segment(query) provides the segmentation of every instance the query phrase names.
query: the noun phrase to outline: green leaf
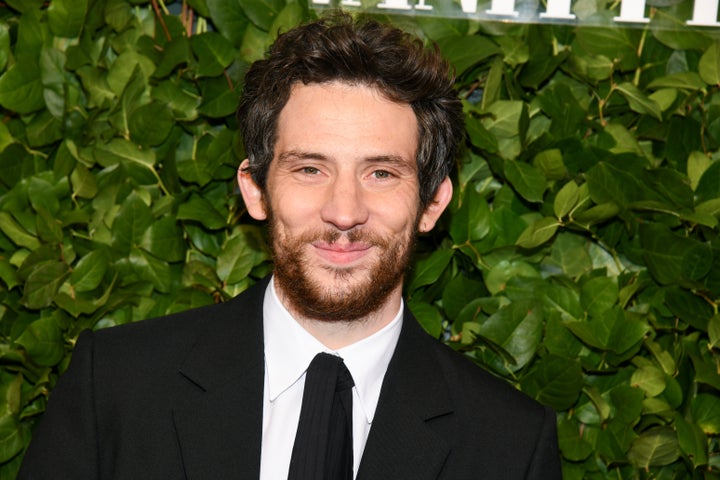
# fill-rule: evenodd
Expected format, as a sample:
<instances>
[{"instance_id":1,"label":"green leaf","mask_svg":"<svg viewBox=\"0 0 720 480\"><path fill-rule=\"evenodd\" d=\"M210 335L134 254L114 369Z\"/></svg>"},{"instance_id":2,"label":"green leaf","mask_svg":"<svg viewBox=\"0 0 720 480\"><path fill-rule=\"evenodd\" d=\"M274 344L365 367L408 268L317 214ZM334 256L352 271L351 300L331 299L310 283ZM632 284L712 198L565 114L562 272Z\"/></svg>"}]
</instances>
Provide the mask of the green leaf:
<instances>
[{"instance_id":1,"label":"green leaf","mask_svg":"<svg viewBox=\"0 0 720 480\"><path fill-rule=\"evenodd\" d=\"M611 164L608 162L600 162L588 171L586 176L588 188L592 199L598 205L603 203L612 202L623 208L631 201L639 197L638 193L643 190L640 180L624 169L615 164Z\"/></svg>"},{"instance_id":2,"label":"green leaf","mask_svg":"<svg viewBox=\"0 0 720 480\"><path fill-rule=\"evenodd\" d=\"M451 218L450 231L450 235L456 245L465 245L473 241L479 240L485 237L490 231L490 210L486 200L478 193L476 189L471 187L465 190L461 205Z\"/></svg>"},{"instance_id":3,"label":"green leaf","mask_svg":"<svg viewBox=\"0 0 720 480\"><path fill-rule=\"evenodd\" d=\"M563 457L571 461L579 462L586 459L592 454L594 449L592 444L588 440L587 435L583 433L586 429L585 425L580 425L576 421L560 417L558 424L559 447Z\"/></svg>"},{"instance_id":4,"label":"green leaf","mask_svg":"<svg viewBox=\"0 0 720 480\"><path fill-rule=\"evenodd\" d=\"M41 207L35 209L37 210L36 223L36 229L39 238L45 242L58 244L62 242L63 238L63 234L61 221L57 219L57 217L50 213L47 209Z\"/></svg>"},{"instance_id":5,"label":"green leaf","mask_svg":"<svg viewBox=\"0 0 720 480\"><path fill-rule=\"evenodd\" d=\"M698 329L706 331L709 319L713 316L713 309L701 296L695 295L689 291L675 286L669 288L665 293L665 302L667 306L674 315Z\"/></svg>"},{"instance_id":6,"label":"green leaf","mask_svg":"<svg viewBox=\"0 0 720 480\"><path fill-rule=\"evenodd\" d=\"M492 104L488 109L490 116L482 118L482 125L492 134L500 138L508 138L515 137L520 135L520 122L523 112L526 107L524 103L519 101L514 101L500 100Z\"/></svg>"},{"instance_id":7,"label":"green leaf","mask_svg":"<svg viewBox=\"0 0 720 480\"><path fill-rule=\"evenodd\" d=\"M553 242L552 247L551 256L548 260L548 265L556 265L561 268L564 274L572 278L580 275L592 269L592 264L593 260L589 252L588 245L583 237L561 231ZM574 290L563 288L565 290L574 295ZM581 318L581 313L577 313L574 317Z\"/></svg>"},{"instance_id":8,"label":"green leaf","mask_svg":"<svg viewBox=\"0 0 720 480\"><path fill-rule=\"evenodd\" d=\"M615 88L624 96L632 110L639 113L651 115L660 120L662 119L662 113L660 108L656 102L650 99L645 95L634 85L628 82L625 82L620 84Z\"/></svg>"},{"instance_id":9,"label":"green leaf","mask_svg":"<svg viewBox=\"0 0 720 480\"><path fill-rule=\"evenodd\" d=\"M560 225L556 219L551 217L545 217L536 221L524 230L516 242L518 246L529 249L534 248L543 244L550 240L555 234Z\"/></svg>"},{"instance_id":10,"label":"green leaf","mask_svg":"<svg viewBox=\"0 0 720 480\"><path fill-rule=\"evenodd\" d=\"M631 379L631 386L639 388L644 391L647 397L655 397L663 392L666 387L666 378L664 372L660 369L653 365L645 365L633 372Z\"/></svg>"},{"instance_id":11,"label":"green leaf","mask_svg":"<svg viewBox=\"0 0 720 480\"><path fill-rule=\"evenodd\" d=\"M696 243L688 248L681 258L681 271L683 278L694 281L700 280L710 272L712 267L713 252L709 244Z\"/></svg>"},{"instance_id":12,"label":"green leaf","mask_svg":"<svg viewBox=\"0 0 720 480\"><path fill-rule=\"evenodd\" d=\"M439 338L442 333L442 324L443 318L437 308L425 302L412 300L408 302L408 307L418 322L428 334L434 338Z\"/></svg>"},{"instance_id":13,"label":"green leaf","mask_svg":"<svg viewBox=\"0 0 720 480\"><path fill-rule=\"evenodd\" d=\"M699 74L703 81L709 85L716 85L720 84L720 48L717 41L715 41L709 46L702 56L698 66Z\"/></svg>"},{"instance_id":14,"label":"green leaf","mask_svg":"<svg viewBox=\"0 0 720 480\"><path fill-rule=\"evenodd\" d=\"M638 48L631 36L631 30L627 29L599 27L595 28L594 27L578 29L576 40L587 51L597 55L602 55L607 58L614 59L620 69L630 69L635 68L638 64Z\"/></svg>"},{"instance_id":15,"label":"green leaf","mask_svg":"<svg viewBox=\"0 0 720 480\"><path fill-rule=\"evenodd\" d=\"M557 83L543 90L537 97L539 104L542 109L552 120L550 127L550 132L555 136L559 138L565 138L577 135L579 129L585 123L586 111L575 98L575 93L571 90L570 86L563 83ZM559 149L550 149L551 162L557 163L558 159L552 157L560 157L558 161L562 162L562 158ZM566 169L563 164L562 170Z\"/></svg>"},{"instance_id":16,"label":"green leaf","mask_svg":"<svg viewBox=\"0 0 720 480\"><path fill-rule=\"evenodd\" d=\"M506 260L502 260L490 270L484 278L488 290L493 294L503 291L510 279L517 277L537 278L539 274L535 268L526 262L520 261L511 262Z\"/></svg>"},{"instance_id":17,"label":"green leaf","mask_svg":"<svg viewBox=\"0 0 720 480\"><path fill-rule=\"evenodd\" d=\"M549 355L538 362L530 372L521 379L522 390L531 397L546 405L550 406L557 411L564 411L571 407L577 400L583 385L583 378L581 366L577 361L568 359L553 355Z\"/></svg>"},{"instance_id":18,"label":"green leaf","mask_svg":"<svg viewBox=\"0 0 720 480\"><path fill-rule=\"evenodd\" d=\"M677 437L674 431L668 427L655 427L643 433L633 441L627 458L638 467L646 469L650 467L668 465L674 462L679 456L679 447Z\"/></svg>"},{"instance_id":19,"label":"green leaf","mask_svg":"<svg viewBox=\"0 0 720 480\"><path fill-rule=\"evenodd\" d=\"M27 430L18 421L16 416L11 414L7 414L0 417L0 462L7 462L20 453L29 440Z\"/></svg>"},{"instance_id":20,"label":"green leaf","mask_svg":"<svg viewBox=\"0 0 720 480\"><path fill-rule=\"evenodd\" d=\"M437 40L445 58L454 66L456 73L460 74L479 62L489 57L500 53L501 51L497 45L488 39L480 36L470 36L464 37L452 36Z\"/></svg>"},{"instance_id":21,"label":"green leaf","mask_svg":"<svg viewBox=\"0 0 720 480\"><path fill-rule=\"evenodd\" d=\"M649 329L648 325L627 315L620 308L615 307L605 315L598 318L593 318L587 321L578 321L566 323L567 327L580 339L590 346L601 350L614 352L620 355L629 350L640 343Z\"/></svg>"},{"instance_id":22,"label":"green leaf","mask_svg":"<svg viewBox=\"0 0 720 480\"><path fill-rule=\"evenodd\" d=\"M211 230L215 230L223 228L227 225L227 220L213 207L211 203L203 198L196 195L192 195L189 200L179 206L177 217L180 220L188 220L198 222Z\"/></svg>"},{"instance_id":23,"label":"green leaf","mask_svg":"<svg viewBox=\"0 0 720 480\"><path fill-rule=\"evenodd\" d=\"M533 165L538 168L546 179L551 180L560 180L566 177L568 172L564 164L560 149L549 149L538 153L533 159Z\"/></svg>"},{"instance_id":24,"label":"green leaf","mask_svg":"<svg viewBox=\"0 0 720 480\"><path fill-rule=\"evenodd\" d=\"M174 120L171 112L166 106L156 102L152 102L138 107L129 115L128 128L132 139L136 144L148 146L155 146L160 144L166 140L174 124Z\"/></svg>"},{"instance_id":25,"label":"green leaf","mask_svg":"<svg viewBox=\"0 0 720 480\"><path fill-rule=\"evenodd\" d=\"M122 96L134 76L140 84L146 85L146 79L152 76L156 68L154 62L145 56L133 51L125 51L113 62L111 67L107 74L106 81L111 91L118 96Z\"/></svg>"},{"instance_id":26,"label":"green leaf","mask_svg":"<svg viewBox=\"0 0 720 480\"><path fill-rule=\"evenodd\" d=\"M132 249L141 244L144 235L148 228L153 224L154 220L150 207L136 194L133 193L124 201L113 222L112 227L112 247L128 254Z\"/></svg>"},{"instance_id":27,"label":"green leaf","mask_svg":"<svg viewBox=\"0 0 720 480\"><path fill-rule=\"evenodd\" d=\"M218 118L227 116L234 113L239 103L239 96L237 92L230 88L224 78L212 78L206 80L203 84L203 99L199 109L200 113L212 118Z\"/></svg>"},{"instance_id":28,"label":"green leaf","mask_svg":"<svg viewBox=\"0 0 720 480\"><path fill-rule=\"evenodd\" d=\"M238 283L247 277L256 263L256 258L255 251L252 250L243 236L235 236L228 239L223 246L222 251L218 257L217 262L217 274L219 279L226 283L231 284Z\"/></svg>"},{"instance_id":29,"label":"green leaf","mask_svg":"<svg viewBox=\"0 0 720 480\"><path fill-rule=\"evenodd\" d=\"M710 200L720 198L720 161L714 161L702 174L695 190L696 198L696 202L699 203Z\"/></svg>"},{"instance_id":30,"label":"green leaf","mask_svg":"<svg viewBox=\"0 0 720 480\"><path fill-rule=\"evenodd\" d=\"M0 278L5 284L7 289L11 290L21 283L17 275L16 268L6 261L0 259Z\"/></svg>"},{"instance_id":31,"label":"green leaf","mask_svg":"<svg viewBox=\"0 0 720 480\"><path fill-rule=\"evenodd\" d=\"M153 88L152 93L152 97L159 102L164 104L170 109L177 120L191 121L197 118L198 113L197 108L200 102L200 98L181 88L171 81L163 81Z\"/></svg>"},{"instance_id":32,"label":"green leaf","mask_svg":"<svg viewBox=\"0 0 720 480\"><path fill-rule=\"evenodd\" d=\"M557 218L561 219L570 213L577 204L580 199L580 195L579 188L574 180L569 180L558 192L553 203L553 209Z\"/></svg>"},{"instance_id":33,"label":"green leaf","mask_svg":"<svg viewBox=\"0 0 720 480\"><path fill-rule=\"evenodd\" d=\"M183 238L183 233L182 229L174 217L170 216L166 216L153 222L143 235L140 245L151 254L162 260L169 262L177 262L182 261L185 257L186 249L186 245Z\"/></svg>"},{"instance_id":34,"label":"green leaf","mask_svg":"<svg viewBox=\"0 0 720 480\"><path fill-rule=\"evenodd\" d=\"M20 345L25 349L29 356L37 365L44 366L54 366L61 360L64 354L64 342L61 330L55 317L50 316L42 318L31 323L17 339L16 343Z\"/></svg>"},{"instance_id":35,"label":"green leaf","mask_svg":"<svg viewBox=\"0 0 720 480\"><path fill-rule=\"evenodd\" d=\"M486 291L482 282L473 278L463 275L458 275L450 280L444 288L442 296L442 305L449 318L456 319L459 317L461 310L473 300L484 294Z\"/></svg>"},{"instance_id":36,"label":"green leaf","mask_svg":"<svg viewBox=\"0 0 720 480\"><path fill-rule=\"evenodd\" d=\"M102 307L106 305L112 293L116 277L100 297L86 293L80 292L75 292L71 290L67 283L63 285L54 298L55 303L62 309L77 319L82 314L88 315L96 312Z\"/></svg>"},{"instance_id":37,"label":"green leaf","mask_svg":"<svg viewBox=\"0 0 720 480\"><path fill-rule=\"evenodd\" d=\"M473 145L488 152L493 153L497 152L498 148L498 143L496 137L487 130L480 121L473 117L468 117L466 126L468 135Z\"/></svg>"},{"instance_id":38,"label":"green leaf","mask_svg":"<svg viewBox=\"0 0 720 480\"><path fill-rule=\"evenodd\" d=\"M514 302L492 315L480 326L479 334L501 347L513 357L515 363L504 366L513 372L522 368L533 358L542 338L542 309L532 303L524 302Z\"/></svg>"},{"instance_id":39,"label":"green leaf","mask_svg":"<svg viewBox=\"0 0 720 480\"><path fill-rule=\"evenodd\" d=\"M37 63L31 58L18 58L17 63L8 69L0 78L0 105L9 110L20 113L28 113L36 111L40 109L44 106L43 87L40 76L40 70Z\"/></svg>"},{"instance_id":40,"label":"green leaf","mask_svg":"<svg viewBox=\"0 0 720 480\"><path fill-rule=\"evenodd\" d=\"M77 197L91 199L89 198L94 198L98 191L98 189L95 176L82 164L78 163L73 170L70 177L71 183L73 187L73 195Z\"/></svg>"},{"instance_id":41,"label":"green leaf","mask_svg":"<svg viewBox=\"0 0 720 480\"><path fill-rule=\"evenodd\" d=\"M617 279L610 277L596 277L590 279L582 285L580 301L583 307L591 317L601 317L609 310L614 307L618 300L618 290Z\"/></svg>"},{"instance_id":42,"label":"green leaf","mask_svg":"<svg viewBox=\"0 0 720 480\"><path fill-rule=\"evenodd\" d=\"M231 1L225 0L206 0L207 7L210 12L213 23L218 29L233 45L237 47L241 44L243 36L249 20L242 8L239 1L235 0Z\"/></svg>"},{"instance_id":43,"label":"green leaf","mask_svg":"<svg viewBox=\"0 0 720 480\"><path fill-rule=\"evenodd\" d=\"M515 189L522 197L531 202L542 202L544 193L547 186L547 181L537 168L529 164L512 160L505 160L504 167L505 174L509 181Z\"/></svg>"},{"instance_id":44,"label":"green leaf","mask_svg":"<svg viewBox=\"0 0 720 480\"><path fill-rule=\"evenodd\" d=\"M674 417L674 425L677 432L679 447L690 459L696 468L703 465L707 465L708 461L708 448L707 444L708 440L702 429L697 425L688 421L677 412Z\"/></svg>"},{"instance_id":45,"label":"green leaf","mask_svg":"<svg viewBox=\"0 0 720 480\"><path fill-rule=\"evenodd\" d=\"M21 247L26 247L32 250L39 248L40 244L39 240L33 235L25 230L9 213L0 210L0 229L12 242Z\"/></svg>"},{"instance_id":46,"label":"green leaf","mask_svg":"<svg viewBox=\"0 0 720 480\"><path fill-rule=\"evenodd\" d=\"M715 314L710 320L708 326L708 333L710 342L709 344L710 348L720 348L720 314Z\"/></svg>"},{"instance_id":47,"label":"green leaf","mask_svg":"<svg viewBox=\"0 0 720 480\"><path fill-rule=\"evenodd\" d=\"M34 267L27 279L24 286L24 293L21 301L24 306L29 309L34 310L45 308L51 305L53 298L59 287L68 275L70 273L68 267L64 263L56 261L45 261Z\"/></svg>"},{"instance_id":48,"label":"green leaf","mask_svg":"<svg viewBox=\"0 0 720 480\"><path fill-rule=\"evenodd\" d=\"M673 284L683 277L683 260L688 250L698 244L690 240L673 234L667 228L657 224L649 223L640 226L640 239L643 250L643 256L650 272L657 281L662 284Z\"/></svg>"},{"instance_id":49,"label":"green leaf","mask_svg":"<svg viewBox=\"0 0 720 480\"><path fill-rule=\"evenodd\" d=\"M78 37L84 24L89 2L88 0L53 0L48 9L48 19L50 27L54 34L60 37Z\"/></svg>"},{"instance_id":50,"label":"green leaf","mask_svg":"<svg viewBox=\"0 0 720 480\"><path fill-rule=\"evenodd\" d=\"M240 5L247 16L253 23L257 27L265 31L269 31L275 19L278 15L284 5L283 0L263 0L256 2L244 2L240 0L234 0Z\"/></svg>"},{"instance_id":51,"label":"green leaf","mask_svg":"<svg viewBox=\"0 0 720 480\"><path fill-rule=\"evenodd\" d=\"M691 407L693 417L697 425L708 435L715 435L720 434L720 398L712 394L700 394L693 399Z\"/></svg>"},{"instance_id":52,"label":"green leaf","mask_svg":"<svg viewBox=\"0 0 720 480\"><path fill-rule=\"evenodd\" d=\"M643 408L643 401L645 397L643 391L637 388L625 384L617 387L611 391L609 396L614 407L614 414L616 419L623 423L634 423L641 413Z\"/></svg>"},{"instance_id":53,"label":"green leaf","mask_svg":"<svg viewBox=\"0 0 720 480\"><path fill-rule=\"evenodd\" d=\"M164 78L171 74L175 68L184 64L191 62L192 56L189 39L185 36L175 37L164 46L161 59L158 63L156 69L153 74L156 78Z\"/></svg>"},{"instance_id":54,"label":"green leaf","mask_svg":"<svg viewBox=\"0 0 720 480\"><path fill-rule=\"evenodd\" d=\"M593 207L578 213L573 217L573 220L578 223L587 227L603 222L617 216L620 212L619 206L614 202L606 202L593 206Z\"/></svg>"},{"instance_id":55,"label":"green leaf","mask_svg":"<svg viewBox=\"0 0 720 480\"><path fill-rule=\"evenodd\" d=\"M235 52L231 44L221 34L214 32L207 32L199 35L195 35L190 38L190 45L199 63L196 72L197 76L208 76L212 77L221 75L233 60L235 56Z\"/></svg>"},{"instance_id":56,"label":"green leaf","mask_svg":"<svg viewBox=\"0 0 720 480\"><path fill-rule=\"evenodd\" d=\"M99 286L104 277L109 265L109 259L105 250L94 250L81 258L73 270L69 278L70 283L76 291L81 292L93 290Z\"/></svg>"},{"instance_id":57,"label":"green leaf","mask_svg":"<svg viewBox=\"0 0 720 480\"><path fill-rule=\"evenodd\" d=\"M651 81L648 85L649 89L671 88L693 90L702 90L707 86L698 73L694 72L680 72L656 78Z\"/></svg>"},{"instance_id":58,"label":"green leaf","mask_svg":"<svg viewBox=\"0 0 720 480\"><path fill-rule=\"evenodd\" d=\"M413 292L419 288L434 283L440 276L447 267L454 254L453 250L447 249L440 249L432 253L427 257L417 261L413 270L408 291Z\"/></svg>"},{"instance_id":59,"label":"green leaf","mask_svg":"<svg viewBox=\"0 0 720 480\"><path fill-rule=\"evenodd\" d=\"M168 264L146 252L146 251L140 248L136 248L131 251L129 259L132 266L139 278L150 282L156 290L163 293L171 292L173 283L172 272Z\"/></svg>"},{"instance_id":60,"label":"green leaf","mask_svg":"<svg viewBox=\"0 0 720 480\"><path fill-rule=\"evenodd\" d=\"M10 0L6 2L6 3L16 10L20 12L29 12L39 9L45 2L45 0Z\"/></svg>"},{"instance_id":61,"label":"green leaf","mask_svg":"<svg viewBox=\"0 0 720 480\"><path fill-rule=\"evenodd\" d=\"M709 167L714 162L703 152L694 151L690 153L687 162L687 175L690 181L692 190L695 191L702 176Z\"/></svg>"},{"instance_id":62,"label":"green leaf","mask_svg":"<svg viewBox=\"0 0 720 480\"><path fill-rule=\"evenodd\" d=\"M94 150L94 157L101 165L108 166L130 162L148 168L152 168L156 161L156 156L154 151L149 149L145 150L132 142L119 138L115 138L106 144L97 146Z\"/></svg>"}]
</instances>

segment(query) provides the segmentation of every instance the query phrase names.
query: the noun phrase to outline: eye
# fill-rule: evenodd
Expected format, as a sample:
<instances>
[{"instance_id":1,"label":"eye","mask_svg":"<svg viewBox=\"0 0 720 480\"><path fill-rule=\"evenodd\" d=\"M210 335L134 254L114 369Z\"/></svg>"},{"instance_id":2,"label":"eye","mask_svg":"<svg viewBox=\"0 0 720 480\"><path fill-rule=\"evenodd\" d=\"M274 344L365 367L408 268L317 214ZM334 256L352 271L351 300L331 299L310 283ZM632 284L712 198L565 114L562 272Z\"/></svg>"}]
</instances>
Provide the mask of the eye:
<instances>
[{"instance_id":1,"label":"eye","mask_svg":"<svg viewBox=\"0 0 720 480\"><path fill-rule=\"evenodd\" d=\"M320 170L314 167L308 166L304 167L302 167L301 172L308 175L316 175L320 173Z\"/></svg>"},{"instance_id":2,"label":"eye","mask_svg":"<svg viewBox=\"0 0 720 480\"><path fill-rule=\"evenodd\" d=\"M392 175L390 172L383 170L377 170L372 173L372 174L375 178L380 179L387 179L392 177Z\"/></svg>"}]
</instances>

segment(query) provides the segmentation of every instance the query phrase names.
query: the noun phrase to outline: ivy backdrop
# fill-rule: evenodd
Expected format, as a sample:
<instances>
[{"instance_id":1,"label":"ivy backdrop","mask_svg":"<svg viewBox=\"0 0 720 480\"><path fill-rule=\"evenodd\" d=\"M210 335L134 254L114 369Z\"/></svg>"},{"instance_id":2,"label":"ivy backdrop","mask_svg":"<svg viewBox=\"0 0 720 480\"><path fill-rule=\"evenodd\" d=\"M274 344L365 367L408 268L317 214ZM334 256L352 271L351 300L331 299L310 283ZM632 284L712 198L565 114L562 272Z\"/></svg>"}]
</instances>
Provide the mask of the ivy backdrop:
<instances>
[{"instance_id":1,"label":"ivy backdrop","mask_svg":"<svg viewBox=\"0 0 720 480\"><path fill-rule=\"evenodd\" d=\"M565 479L720 479L720 227L720 32L716 29L690 31L681 24L691 16L692 1L664 2L643 28L620 28L611 21L619 2L576 0L573 12L607 27L498 24L436 18L387 17L437 44L455 67L467 117L468 147L454 172L455 199L436 232L422 238L407 289L408 304L428 332L557 411ZM233 114L247 65L260 57L277 32L316 15L303 0L6 0L0 4L0 284L0 479L13 479L24 450L81 329L103 328L226 300L272 270L261 227L246 216L234 185L234 172L243 155ZM436 9L459 9L448 0L433 0Z\"/></svg>"}]
</instances>

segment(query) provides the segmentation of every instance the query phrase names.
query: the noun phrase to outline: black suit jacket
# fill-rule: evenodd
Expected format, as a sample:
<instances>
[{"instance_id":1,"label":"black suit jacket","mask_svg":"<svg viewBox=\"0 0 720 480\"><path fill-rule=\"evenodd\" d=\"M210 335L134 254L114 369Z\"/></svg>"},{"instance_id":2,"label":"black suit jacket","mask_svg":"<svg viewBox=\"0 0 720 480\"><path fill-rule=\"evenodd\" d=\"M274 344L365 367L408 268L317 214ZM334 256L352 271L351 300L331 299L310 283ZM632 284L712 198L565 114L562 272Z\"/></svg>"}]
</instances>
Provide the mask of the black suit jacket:
<instances>
[{"instance_id":1,"label":"black suit jacket","mask_svg":"<svg viewBox=\"0 0 720 480\"><path fill-rule=\"evenodd\" d=\"M52 398L25 457L18 479L132 479L215 479L257 479L259 474L264 370L262 316L265 280L228 303L80 335L70 366L51 394ZM401 334L384 380L377 409L358 473L358 480L405 479L537 479L561 479L554 414L425 334L407 310Z\"/></svg>"}]
</instances>

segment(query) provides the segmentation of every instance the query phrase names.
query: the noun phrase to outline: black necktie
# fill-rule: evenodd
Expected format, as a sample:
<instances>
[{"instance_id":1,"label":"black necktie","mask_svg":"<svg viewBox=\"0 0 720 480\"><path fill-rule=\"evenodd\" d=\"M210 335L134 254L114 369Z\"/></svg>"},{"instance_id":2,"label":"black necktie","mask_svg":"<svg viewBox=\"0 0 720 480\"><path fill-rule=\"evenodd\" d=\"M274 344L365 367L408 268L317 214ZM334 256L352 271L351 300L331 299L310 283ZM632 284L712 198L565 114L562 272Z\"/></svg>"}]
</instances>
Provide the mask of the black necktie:
<instances>
[{"instance_id":1,"label":"black necktie","mask_svg":"<svg viewBox=\"0 0 720 480\"><path fill-rule=\"evenodd\" d=\"M288 480L353 480L352 403L352 388L354 384L352 377L341 358L327 353L319 353L313 360L307 370L299 423L291 458Z\"/></svg>"}]
</instances>

